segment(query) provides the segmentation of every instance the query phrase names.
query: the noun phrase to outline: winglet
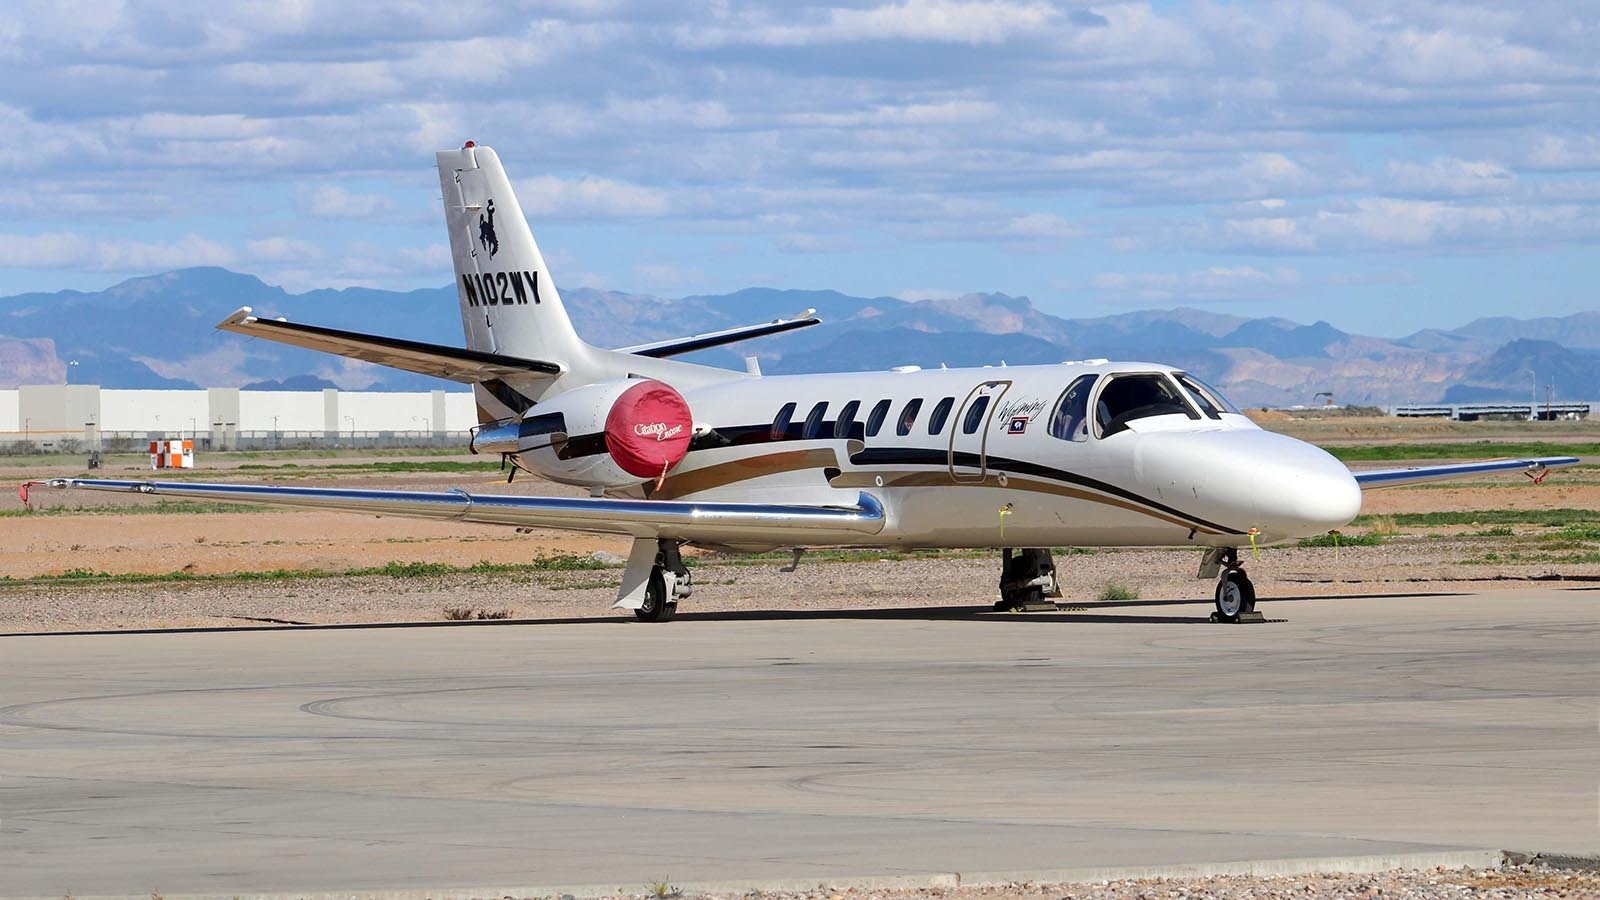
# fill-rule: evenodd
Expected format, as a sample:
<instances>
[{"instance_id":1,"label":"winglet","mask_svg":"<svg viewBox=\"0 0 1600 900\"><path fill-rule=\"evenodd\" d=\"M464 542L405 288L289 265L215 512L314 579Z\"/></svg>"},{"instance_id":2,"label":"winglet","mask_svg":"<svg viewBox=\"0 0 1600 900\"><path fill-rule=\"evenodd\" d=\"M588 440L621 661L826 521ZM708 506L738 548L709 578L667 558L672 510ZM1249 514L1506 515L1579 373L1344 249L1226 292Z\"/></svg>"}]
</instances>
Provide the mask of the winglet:
<instances>
[{"instance_id":1,"label":"winglet","mask_svg":"<svg viewBox=\"0 0 1600 900\"><path fill-rule=\"evenodd\" d=\"M254 319L252 307L248 306L242 306L228 316L216 326L217 329L224 330L229 326L247 324Z\"/></svg>"}]
</instances>

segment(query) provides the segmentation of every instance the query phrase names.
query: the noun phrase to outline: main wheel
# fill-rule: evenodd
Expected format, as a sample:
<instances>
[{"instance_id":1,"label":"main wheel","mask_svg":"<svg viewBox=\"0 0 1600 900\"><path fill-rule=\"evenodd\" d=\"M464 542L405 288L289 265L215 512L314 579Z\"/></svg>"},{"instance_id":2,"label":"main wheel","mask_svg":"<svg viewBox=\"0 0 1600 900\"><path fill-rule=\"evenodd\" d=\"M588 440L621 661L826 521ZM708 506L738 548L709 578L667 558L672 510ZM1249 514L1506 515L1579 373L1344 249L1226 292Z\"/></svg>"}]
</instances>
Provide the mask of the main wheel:
<instances>
[{"instance_id":1,"label":"main wheel","mask_svg":"<svg viewBox=\"0 0 1600 900\"><path fill-rule=\"evenodd\" d=\"M676 603L668 601L664 577L661 569L658 567L653 569L648 580L642 606L634 610L636 617L643 621L663 622L671 619L676 610Z\"/></svg>"},{"instance_id":2,"label":"main wheel","mask_svg":"<svg viewBox=\"0 0 1600 900\"><path fill-rule=\"evenodd\" d=\"M1043 588L1031 587L1008 592L998 601L994 602L994 610L1004 612L1020 610L1030 605L1042 602L1044 598Z\"/></svg>"},{"instance_id":3,"label":"main wheel","mask_svg":"<svg viewBox=\"0 0 1600 900\"><path fill-rule=\"evenodd\" d=\"M1255 592L1252 584L1244 572L1237 570L1230 570L1223 573L1218 582L1215 594L1216 613L1219 620L1225 622L1237 622L1242 614L1255 611Z\"/></svg>"}]
</instances>

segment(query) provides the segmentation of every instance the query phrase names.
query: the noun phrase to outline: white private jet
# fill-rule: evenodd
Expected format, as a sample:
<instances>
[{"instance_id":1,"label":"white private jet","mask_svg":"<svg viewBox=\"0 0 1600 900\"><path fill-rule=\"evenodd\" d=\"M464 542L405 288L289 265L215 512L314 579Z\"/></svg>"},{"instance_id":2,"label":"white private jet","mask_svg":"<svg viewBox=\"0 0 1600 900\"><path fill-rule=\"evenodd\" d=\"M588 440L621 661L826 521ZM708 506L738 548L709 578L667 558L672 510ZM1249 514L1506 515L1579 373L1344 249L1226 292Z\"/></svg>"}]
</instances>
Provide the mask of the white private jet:
<instances>
[{"instance_id":1,"label":"white private jet","mask_svg":"<svg viewBox=\"0 0 1600 900\"><path fill-rule=\"evenodd\" d=\"M1507 470L1537 475L1578 460L1562 457L1353 472L1318 447L1260 429L1200 378L1161 364L1096 360L1054 365L769 377L673 361L673 355L816 324L812 315L615 350L594 348L577 337L496 153L470 143L437 156L467 347L463 349L259 318L243 307L220 324L219 329L472 384L479 413L471 449L501 456L519 469L591 491L582 498L79 479L56 479L51 486L306 507L626 535L634 538L616 604L645 620L668 620L692 586L678 550L686 544L751 552L809 548L995 548L1003 551L999 607L1019 608L1060 595L1050 546L1170 546L1203 548L1202 578L1216 577L1216 617L1231 622L1254 610L1255 594L1238 549L1324 534L1347 525L1361 509L1362 489Z\"/></svg>"}]
</instances>

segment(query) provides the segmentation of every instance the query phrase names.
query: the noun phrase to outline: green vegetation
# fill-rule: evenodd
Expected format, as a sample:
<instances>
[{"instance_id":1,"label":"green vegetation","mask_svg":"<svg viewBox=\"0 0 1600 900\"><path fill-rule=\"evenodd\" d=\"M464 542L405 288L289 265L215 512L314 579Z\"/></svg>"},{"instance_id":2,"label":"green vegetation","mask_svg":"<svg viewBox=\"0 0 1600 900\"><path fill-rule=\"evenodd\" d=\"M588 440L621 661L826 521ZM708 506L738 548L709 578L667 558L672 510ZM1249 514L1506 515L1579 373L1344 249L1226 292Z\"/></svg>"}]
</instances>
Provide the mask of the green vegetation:
<instances>
[{"instance_id":1,"label":"green vegetation","mask_svg":"<svg viewBox=\"0 0 1600 900\"><path fill-rule=\"evenodd\" d=\"M0 584L47 584L89 582L128 584L160 582L214 582L296 580L354 576L386 576L396 578L421 578L463 574L507 576L524 576L545 572L581 571L614 568L614 565L587 557L571 555L555 555L537 558L527 563L495 563L484 561L468 566L456 566L444 563L413 562L405 563L392 561L380 566L341 571L329 571L317 569L280 569L261 572L246 572L215 574L199 574L181 570L168 573L111 573L84 568L72 568L60 574L23 578L0 576Z\"/></svg>"},{"instance_id":2,"label":"green vegetation","mask_svg":"<svg viewBox=\"0 0 1600 900\"><path fill-rule=\"evenodd\" d=\"M1375 546L1382 545L1385 541L1384 535L1375 533L1355 534L1346 534L1342 533L1337 535L1330 533L1300 540L1296 546L1300 548L1327 548L1351 546Z\"/></svg>"},{"instance_id":3,"label":"green vegetation","mask_svg":"<svg viewBox=\"0 0 1600 900\"><path fill-rule=\"evenodd\" d=\"M1139 595L1135 589L1113 582L1108 582L1102 589L1097 597L1097 601L1108 602L1129 601L1138 599Z\"/></svg>"},{"instance_id":4,"label":"green vegetation","mask_svg":"<svg viewBox=\"0 0 1600 900\"><path fill-rule=\"evenodd\" d=\"M1479 441L1475 442L1407 443L1363 445L1326 445L1322 448L1340 460L1348 462L1359 461L1375 462L1426 459L1488 459L1512 457L1565 456L1600 456L1600 444L1592 443Z\"/></svg>"},{"instance_id":5,"label":"green vegetation","mask_svg":"<svg viewBox=\"0 0 1600 900\"><path fill-rule=\"evenodd\" d=\"M1469 558L1462 561L1464 564L1475 565L1546 563L1569 564L1600 564L1600 550L1589 549L1578 552L1565 553L1512 551L1506 552L1490 552L1478 557Z\"/></svg>"},{"instance_id":6,"label":"green vegetation","mask_svg":"<svg viewBox=\"0 0 1600 900\"><path fill-rule=\"evenodd\" d=\"M31 506L20 509L0 509L0 517L45 516L190 514L205 513L240 513L281 512L287 508L245 503L229 503L209 501L158 500L116 505Z\"/></svg>"},{"instance_id":7,"label":"green vegetation","mask_svg":"<svg viewBox=\"0 0 1600 900\"><path fill-rule=\"evenodd\" d=\"M1352 524L1356 526L1370 526L1384 519L1392 520L1396 526L1410 528L1467 525L1513 525L1517 524L1556 527L1593 524L1600 525L1600 510L1564 508L1516 510L1505 509L1485 510L1447 511L1421 513L1398 513L1381 516L1359 516Z\"/></svg>"},{"instance_id":8,"label":"green vegetation","mask_svg":"<svg viewBox=\"0 0 1600 900\"><path fill-rule=\"evenodd\" d=\"M317 462L304 465L292 462L272 464L250 463L242 464L237 467L237 471L266 472L299 475L307 475L325 472L384 473L479 473L496 471L499 465L498 460L469 461L449 460L402 460L358 463L331 463Z\"/></svg>"}]
</instances>

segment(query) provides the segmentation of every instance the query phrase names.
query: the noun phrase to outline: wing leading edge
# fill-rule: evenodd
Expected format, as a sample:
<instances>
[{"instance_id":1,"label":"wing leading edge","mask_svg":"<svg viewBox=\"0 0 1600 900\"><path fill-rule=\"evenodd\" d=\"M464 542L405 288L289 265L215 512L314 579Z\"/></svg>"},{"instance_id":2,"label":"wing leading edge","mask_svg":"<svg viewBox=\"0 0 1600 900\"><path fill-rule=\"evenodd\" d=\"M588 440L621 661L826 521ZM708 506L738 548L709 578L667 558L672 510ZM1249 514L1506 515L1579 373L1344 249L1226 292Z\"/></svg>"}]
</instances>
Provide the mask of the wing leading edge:
<instances>
[{"instance_id":1,"label":"wing leading edge","mask_svg":"<svg viewBox=\"0 0 1600 900\"><path fill-rule=\"evenodd\" d=\"M563 370L559 364L421 342L370 335L279 320L262 319L253 315L250 307L242 307L217 325L218 329L463 383L473 384L516 375L559 375Z\"/></svg>"},{"instance_id":2,"label":"wing leading edge","mask_svg":"<svg viewBox=\"0 0 1600 900\"><path fill-rule=\"evenodd\" d=\"M1430 466L1361 470L1352 470L1352 475L1363 490L1461 478L1487 473L1509 471L1522 471L1538 483L1550 470L1579 464L1580 460L1575 457L1542 457L1544 458L1512 459Z\"/></svg>"},{"instance_id":3,"label":"wing leading edge","mask_svg":"<svg viewBox=\"0 0 1600 900\"><path fill-rule=\"evenodd\" d=\"M815 310L810 308L792 319L776 319L769 322L621 348L616 352L656 358L664 358L760 337L778 334L819 324L821 320L814 316Z\"/></svg>"},{"instance_id":4,"label":"wing leading edge","mask_svg":"<svg viewBox=\"0 0 1600 900\"><path fill-rule=\"evenodd\" d=\"M87 479L54 479L44 483L53 488L137 493L161 496L315 508L502 525L551 528L649 538L692 540L710 543L787 545L799 542L852 542L879 533L886 523L883 505L870 493L860 492L854 506L818 506L717 502L645 501L593 498L543 497L473 494L464 491L426 492Z\"/></svg>"}]
</instances>

